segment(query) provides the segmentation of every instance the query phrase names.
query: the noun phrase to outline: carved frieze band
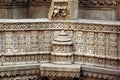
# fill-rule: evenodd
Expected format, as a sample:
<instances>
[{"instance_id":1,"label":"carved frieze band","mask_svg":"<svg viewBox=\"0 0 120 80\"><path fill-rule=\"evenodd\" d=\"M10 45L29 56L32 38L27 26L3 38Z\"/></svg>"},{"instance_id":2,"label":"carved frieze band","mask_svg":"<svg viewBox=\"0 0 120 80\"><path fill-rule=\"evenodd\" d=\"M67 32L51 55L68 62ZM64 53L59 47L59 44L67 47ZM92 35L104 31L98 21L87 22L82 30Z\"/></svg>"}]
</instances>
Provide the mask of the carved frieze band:
<instances>
[{"instance_id":1,"label":"carved frieze band","mask_svg":"<svg viewBox=\"0 0 120 80\"><path fill-rule=\"evenodd\" d=\"M120 33L120 25L111 25L97 24L78 23L67 22L61 23L63 22L41 22L37 23L4 23L6 24L0 23L0 31L11 31L26 30L49 30L47 29L52 30L58 30L62 29L69 30L77 30L86 31L101 32L109 32Z\"/></svg>"},{"instance_id":2,"label":"carved frieze band","mask_svg":"<svg viewBox=\"0 0 120 80\"><path fill-rule=\"evenodd\" d=\"M40 70L38 69L23 69L21 70L12 70L4 71L0 71L0 77L11 77L20 76L24 76L35 75L39 75L40 74Z\"/></svg>"},{"instance_id":3,"label":"carved frieze band","mask_svg":"<svg viewBox=\"0 0 120 80\"><path fill-rule=\"evenodd\" d=\"M116 0L101 0L103 1L99 0L79 0L79 7L82 8L93 8L91 9L97 8L101 9L106 8L110 8L115 9L116 8L117 4ZM0 7L7 6L22 6L20 7L24 6L28 6L30 5L39 6L37 5L42 6L50 6L51 2L51 0L0 0L0 4L1 2Z\"/></svg>"},{"instance_id":4,"label":"carved frieze band","mask_svg":"<svg viewBox=\"0 0 120 80\"><path fill-rule=\"evenodd\" d=\"M0 0L0 4L1 2L0 6L26 6L33 5L38 6L36 5L45 6L50 6L51 0Z\"/></svg>"},{"instance_id":5,"label":"carved frieze band","mask_svg":"<svg viewBox=\"0 0 120 80\"><path fill-rule=\"evenodd\" d=\"M37 54L32 53L34 54L20 54L16 55L18 54L14 54L12 55L13 54L9 55L11 54L5 55L0 56L0 65L11 65L24 64L31 64L43 62L50 62L50 57L49 53L47 54L43 53L45 54L41 54L35 53Z\"/></svg>"},{"instance_id":6,"label":"carved frieze band","mask_svg":"<svg viewBox=\"0 0 120 80\"><path fill-rule=\"evenodd\" d=\"M94 8L92 9L97 8L101 8L99 9L107 8L116 9L117 2L115 1L117 0L79 0L79 6L80 8L84 8L88 9L89 8Z\"/></svg>"},{"instance_id":7,"label":"carved frieze band","mask_svg":"<svg viewBox=\"0 0 120 80\"><path fill-rule=\"evenodd\" d=\"M82 73L80 72L74 72L64 71L66 72L62 71L52 71L42 70L41 72L41 76L50 77L51 76L52 77L56 76L57 77L73 77L71 78L78 77L76 78L88 77L100 79L104 80L108 79L106 80L119 80L119 76L115 75L103 74L101 73L89 72L86 71Z\"/></svg>"},{"instance_id":8,"label":"carved frieze band","mask_svg":"<svg viewBox=\"0 0 120 80\"><path fill-rule=\"evenodd\" d=\"M63 71L50 71L44 70L46 71L42 70L41 72L41 76L51 76L55 77L53 76L62 77L70 77L74 78L75 77L79 77L80 73L79 72L75 72Z\"/></svg>"}]
</instances>

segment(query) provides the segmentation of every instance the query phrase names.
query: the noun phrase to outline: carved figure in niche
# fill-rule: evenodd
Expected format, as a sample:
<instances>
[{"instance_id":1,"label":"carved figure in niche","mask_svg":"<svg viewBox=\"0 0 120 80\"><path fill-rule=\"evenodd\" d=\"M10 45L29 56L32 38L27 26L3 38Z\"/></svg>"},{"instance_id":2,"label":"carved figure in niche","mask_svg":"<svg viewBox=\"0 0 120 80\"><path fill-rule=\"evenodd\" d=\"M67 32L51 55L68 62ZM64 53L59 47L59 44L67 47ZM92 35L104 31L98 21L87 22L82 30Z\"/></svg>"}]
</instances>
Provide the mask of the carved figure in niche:
<instances>
[{"instance_id":1,"label":"carved figure in niche","mask_svg":"<svg viewBox=\"0 0 120 80\"><path fill-rule=\"evenodd\" d=\"M77 19L78 17L78 5L75 4L78 4L78 0L52 0L49 12L48 16L49 20L64 20Z\"/></svg>"},{"instance_id":2,"label":"carved figure in niche","mask_svg":"<svg viewBox=\"0 0 120 80\"><path fill-rule=\"evenodd\" d=\"M58 19L59 20L64 19L62 20L70 19L70 10L69 1L67 0L52 0L52 1L50 9L48 16L49 19L52 20L57 20Z\"/></svg>"},{"instance_id":3,"label":"carved figure in niche","mask_svg":"<svg viewBox=\"0 0 120 80\"><path fill-rule=\"evenodd\" d=\"M65 6L61 7L59 6L55 6L53 12L52 18L53 16L53 18L61 16L62 17L68 16L67 15L67 7Z\"/></svg>"}]
</instances>

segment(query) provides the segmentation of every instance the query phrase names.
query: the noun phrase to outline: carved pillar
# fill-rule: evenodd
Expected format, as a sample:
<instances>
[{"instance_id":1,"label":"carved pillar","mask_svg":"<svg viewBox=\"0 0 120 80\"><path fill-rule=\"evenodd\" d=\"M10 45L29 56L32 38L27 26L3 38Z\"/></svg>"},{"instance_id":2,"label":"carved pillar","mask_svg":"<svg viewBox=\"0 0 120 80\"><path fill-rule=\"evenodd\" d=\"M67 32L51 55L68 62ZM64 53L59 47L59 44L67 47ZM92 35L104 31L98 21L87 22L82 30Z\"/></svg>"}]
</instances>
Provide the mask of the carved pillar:
<instances>
[{"instance_id":1,"label":"carved pillar","mask_svg":"<svg viewBox=\"0 0 120 80\"><path fill-rule=\"evenodd\" d=\"M57 39L56 37L52 43L53 45L53 52L51 54L51 62L53 63L66 64L71 64L72 62L72 56L73 52L72 54L72 48L73 42L72 41L67 34L67 32L66 34L63 30L60 34L59 32L59 36L58 34Z\"/></svg>"},{"instance_id":2,"label":"carved pillar","mask_svg":"<svg viewBox=\"0 0 120 80\"><path fill-rule=\"evenodd\" d=\"M49 11L48 18L51 20L64 20L77 19L78 17L78 7L77 3L78 5L78 0L52 0L51 6Z\"/></svg>"}]
</instances>

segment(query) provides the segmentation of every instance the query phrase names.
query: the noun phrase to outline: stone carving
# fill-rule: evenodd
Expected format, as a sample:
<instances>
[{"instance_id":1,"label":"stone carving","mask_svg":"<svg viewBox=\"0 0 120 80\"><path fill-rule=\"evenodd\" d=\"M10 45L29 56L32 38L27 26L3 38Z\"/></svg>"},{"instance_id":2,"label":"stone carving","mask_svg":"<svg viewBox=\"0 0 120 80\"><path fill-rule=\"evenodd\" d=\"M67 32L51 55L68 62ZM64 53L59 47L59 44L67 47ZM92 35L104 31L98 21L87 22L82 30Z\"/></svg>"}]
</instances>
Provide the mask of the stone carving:
<instances>
[{"instance_id":1,"label":"stone carving","mask_svg":"<svg viewBox=\"0 0 120 80\"><path fill-rule=\"evenodd\" d=\"M52 41L53 47L53 52L51 53L52 57L52 63L66 64L71 64L72 63L71 58L73 53L71 52L73 51L72 48L73 43L71 39L68 37L67 33L63 32L65 31L63 29L62 32L58 34L59 35L55 38L54 39L53 43Z\"/></svg>"},{"instance_id":2,"label":"stone carving","mask_svg":"<svg viewBox=\"0 0 120 80\"><path fill-rule=\"evenodd\" d=\"M87 65L97 66L105 68L110 68L119 70L120 68L119 50L120 42L119 44L120 38L119 40L120 27L119 25L95 24L78 23L74 22L54 22L55 21L51 22L47 21L49 22L32 22L34 23L26 22L22 23L22 21L20 24L16 22L8 23L0 23L0 65L3 66L9 65L28 64L36 64L52 62L53 63L65 64L69 64L73 63L72 65L76 64ZM70 38L65 41L64 40L66 36L66 35L63 31L62 35L54 32L58 32L62 29L65 29L67 33L69 33ZM43 71L43 75L55 75L60 76L62 72L59 71L54 74L51 72L48 73ZM70 73L70 71L67 75L67 73L64 74L71 77L72 76L78 76L78 73L74 72ZM93 77L97 75L97 72L96 74L91 72L92 73L87 74L87 76L89 76ZM101 74L100 75L99 72L97 77L100 77L102 75L112 76L115 77L113 75ZM64 45L63 43L68 43L73 41L74 42L74 46L73 43L69 45L67 44ZM53 45L51 44L54 39L55 43ZM0 73L6 76L3 71L3 73ZM56 40L56 39L59 36L59 39ZM63 37L61 38L60 39L60 35ZM63 42L58 40L62 40L61 39L63 40ZM108 78L103 78L106 79L110 79ZM71 57L73 57L73 61L72 59ZM67 76L62 76L65 77Z\"/></svg>"},{"instance_id":3,"label":"stone carving","mask_svg":"<svg viewBox=\"0 0 120 80\"><path fill-rule=\"evenodd\" d=\"M49 29L50 30L56 29L61 30L61 29L72 30L88 31L99 32L109 32L120 33L120 26L118 25L110 25L102 24L104 25L96 24L89 24L79 23L75 24L77 23L66 22L62 23L63 22L44 22L34 23L34 24L27 22L29 23L14 24L16 23L11 24L5 23L7 24L1 23L0 24L0 31L9 30L7 31L12 30L12 31L21 30L44 30L42 29L47 30Z\"/></svg>"},{"instance_id":4,"label":"stone carving","mask_svg":"<svg viewBox=\"0 0 120 80\"><path fill-rule=\"evenodd\" d=\"M6 48L6 52L7 52L11 53L12 51L12 32L5 32L5 42L6 46L5 44Z\"/></svg>"},{"instance_id":5,"label":"stone carving","mask_svg":"<svg viewBox=\"0 0 120 80\"><path fill-rule=\"evenodd\" d=\"M75 77L79 77L80 73L79 72L75 72L65 71L49 71L41 70L41 76L51 76L64 77L70 77L74 78Z\"/></svg>"},{"instance_id":6,"label":"stone carving","mask_svg":"<svg viewBox=\"0 0 120 80\"><path fill-rule=\"evenodd\" d=\"M117 60L110 59L106 59L105 63L106 61L106 65L105 66L109 68L117 68L117 62L118 64Z\"/></svg>"},{"instance_id":7,"label":"stone carving","mask_svg":"<svg viewBox=\"0 0 120 80\"><path fill-rule=\"evenodd\" d=\"M87 77L87 76L95 78L100 78L98 79L107 80L105 79L110 80L116 80L120 78L118 77L107 74L98 73L94 72L87 72L87 71L83 73L83 76Z\"/></svg>"},{"instance_id":8,"label":"stone carving","mask_svg":"<svg viewBox=\"0 0 120 80\"><path fill-rule=\"evenodd\" d=\"M39 51L38 48L39 47L38 42L38 32L36 31L32 31L31 34L31 51L36 52L34 51Z\"/></svg>"},{"instance_id":9,"label":"stone carving","mask_svg":"<svg viewBox=\"0 0 120 80\"><path fill-rule=\"evenodd\" d=\"M54 20L59 19L70 19L70 9L69 2L67 0L61 1L63 0L59 1L61 0L52 0L52 1L49 13L48 17L51 21L52 20L56 19Z\"/></svg>"},{"instance_id":10,"label":"stone carving","mask_svg":"<svg viewBox=\"0 0 120 80\"><path fill-rule=\"evenodd\" d=\"M0 77L11 77L15 76L13 77L17 76L21 76L25 75L23 76L35 75L39 75L40 71L39 73L39 69L24 69L22 70L10 70L2 72L0 70Z\"/></svg>"},{"instance_id":11,"label":"stone carving","mask_svg":"<svg viewBox=\"0 0 120 80\"><path fill-rule=\"evenodd\" d=\"M18 51L21 52L25 52L26 50L26 46L25 48L26 44L25 45L26 42L25 31L22 31L18 32Z\"/></svg>"},{"instance_id":12,"label":"stone carving","mask_svg":"<svg viewBox=\"0 0 120 80\"><path fill-rule=\"evenodd\" d=\"M44 31L44 39L43 43L44 41L43 47L44 45L44 51L51 51L52 49L51 50L52 44L51 43L53 39L53 32L49 31Z\"/></svg>"},{"instance_id":13,"label":"stone carving","mask_svg":"<svg viewBox=\"0 0 120 80\"><path fill-rule=\"evenodd\" d=\"M77 18L76 16L78 15L74 16L74 14L78 13L76 12L77 10L78 9L77 6L71 6L73 5L78 2L76 1L78 0L52 0L51 6L49 11L48 18L51 20L68 20L72 19ZM74 10L75 8L76 10Z\"/></svg>"},{"instance_id":14,"label":"stone carving","mask_svg":"<svg viewBox=\"0 0 120 80\"><path fill-rule=\"evenodd\" d=\"M39 51L44 51L44 32L43 31L39 31L38 34L38 39Z\"/></svg>"},{"instance_id":15,"label":"stone carving","mask_svg":"<svg viewBox=\"0 0 120 80\"><path fill-rule=\"evenodd\" d=\"M117 4L116 0L101 0L103 1L99 0L79 0L79 7L82 8L92 8L90 9L98 8L103 9L104 8L108 8L115 9L116 7L116 2Z\"/></svg>"}]
</instances>

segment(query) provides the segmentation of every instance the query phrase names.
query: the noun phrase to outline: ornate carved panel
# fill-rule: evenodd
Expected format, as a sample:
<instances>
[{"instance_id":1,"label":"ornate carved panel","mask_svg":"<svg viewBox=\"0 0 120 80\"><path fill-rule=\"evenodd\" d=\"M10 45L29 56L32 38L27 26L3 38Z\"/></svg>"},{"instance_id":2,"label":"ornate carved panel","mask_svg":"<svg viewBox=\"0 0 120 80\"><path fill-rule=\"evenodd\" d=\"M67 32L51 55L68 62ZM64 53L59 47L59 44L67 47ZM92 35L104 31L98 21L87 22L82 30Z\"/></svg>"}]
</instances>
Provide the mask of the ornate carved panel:
<instances>
[{"instance_id":1,"label":"ornate carved panel","mask_svg":"<svg viewBox=\"0 0 120 80\"><path fill-rule=\"evenodd\" d=\"M5 72L1 71L0 70L0 75L2 78L5 77L10 77L21 76L25 75L23 76L28 76L32 75L30 76L35 75L39 75L40 72L39 69L24 69L20 70L13 70L3 71Z\"/></svg>"},{"instance_id":2,"label":"ornate carved panel","mask_svg":"<svg viewBox=\"0 0 120 80\"><path fill-rule=\"evenodd\" d=\"M109 32L120 33L120 29L119 31L120 26L116 24L117 25L113 24L115 25L110 24L112 25L102 24L103 25L99 24L94 24L80 23L65 22L64 23L62 22L51 22L53 23L49 22L45 22L33 23L35 24L31 23L27 22L29 23L20 23L22 24L16 23L8 23L4 24L6 23L1 23L0 26L0 31L2 31L9 30L7 31L12 30L12 31L21 30L49 30L47 29L52 30L54 29L59 30L64 29L69 30L73 30L86 31L101 32Z\"/></svg>"},{"instance_id":3,"label":"ornate carved panel","mask_svg":"<svg viewBox=\"0 0 120 80\"><path fill-rule=\"evenodd\" d=\"M98 48L97 51L97 55L105 56L105 33L98 33L97 48Z\"/></svg>"},{"instance_id":4,"label":"ornate carved panel","mask_svg":"<svg viewBox=\"0 0 120 80\"><path fill-rule=\"evenodd\" d=\"M44 51L44 31L38 31L38 39L39 51Z\"/></svg>"},{"instance_id":5,"label":"ornate carved panel","mask_svg":"<svg viewBox=\"0 0 120 80\"><path fill-rule=\"evenodd\" d=\"M38 42L38 32L36 31L31 31L31 51L35 52L36 50L37 52L39 47Z\"/></svg>"},{"instance_id":6,"label":"ornate carved panel","mask_svg":"<svg viewBox=\"0 0 120 80\"><path fill-rule=\"evenodd\" d=\"M6 46L5 44L6 49L6 53L7 52L11 53L13 48L12 41L12 32L5 32L5 42Z\"/></svg>"},{"instance_id":7,"label":"ornate carved panel","mask_svg":"<svg viewBox=\"0 0 120 80\"><path fill-rule=\"evenodd\" d=\"M87 54L92 55L94 55L94 40L95 42L94 37L94 32L88 32L87 35L87 47L88 45L87 50Z\"/></svg>"},{"instance_id":8,"label":"ornate carved panel","mask_svg":"<svg viewBox=\"0 0 120 80\"><path fill-rule=\"evenodd\" d=\"M21 52L25 52L26 50L26 40L25 31L19 31L18 34L18 51Z\"/></svg>"},{"instance_id":9,"label":"ornate carved panel","mask_svg":"<svg viewBox=\"0 0 120 80\"><path fill-rule=\"evenodd\" d=\"M52 48L51 43L53 39L53 32L51 31L44 31L44 51L51 51Z\"/></svg>"},{"instance_id":10,"label":"ornate carved panel","mask_svg":"<svg viewBox=\"0 0 120 80\"><path fill-rule=\"evenodd\" d=\"M85 41L83 36L83 32L79 31L76 31L75 34L75 40L74 38L75 44L74 42L75 47L75 51L78 52L80 53L78 54L83 54L84 52L83 53L84 47L84 41Z\"/></svg>"}]
</instances>

